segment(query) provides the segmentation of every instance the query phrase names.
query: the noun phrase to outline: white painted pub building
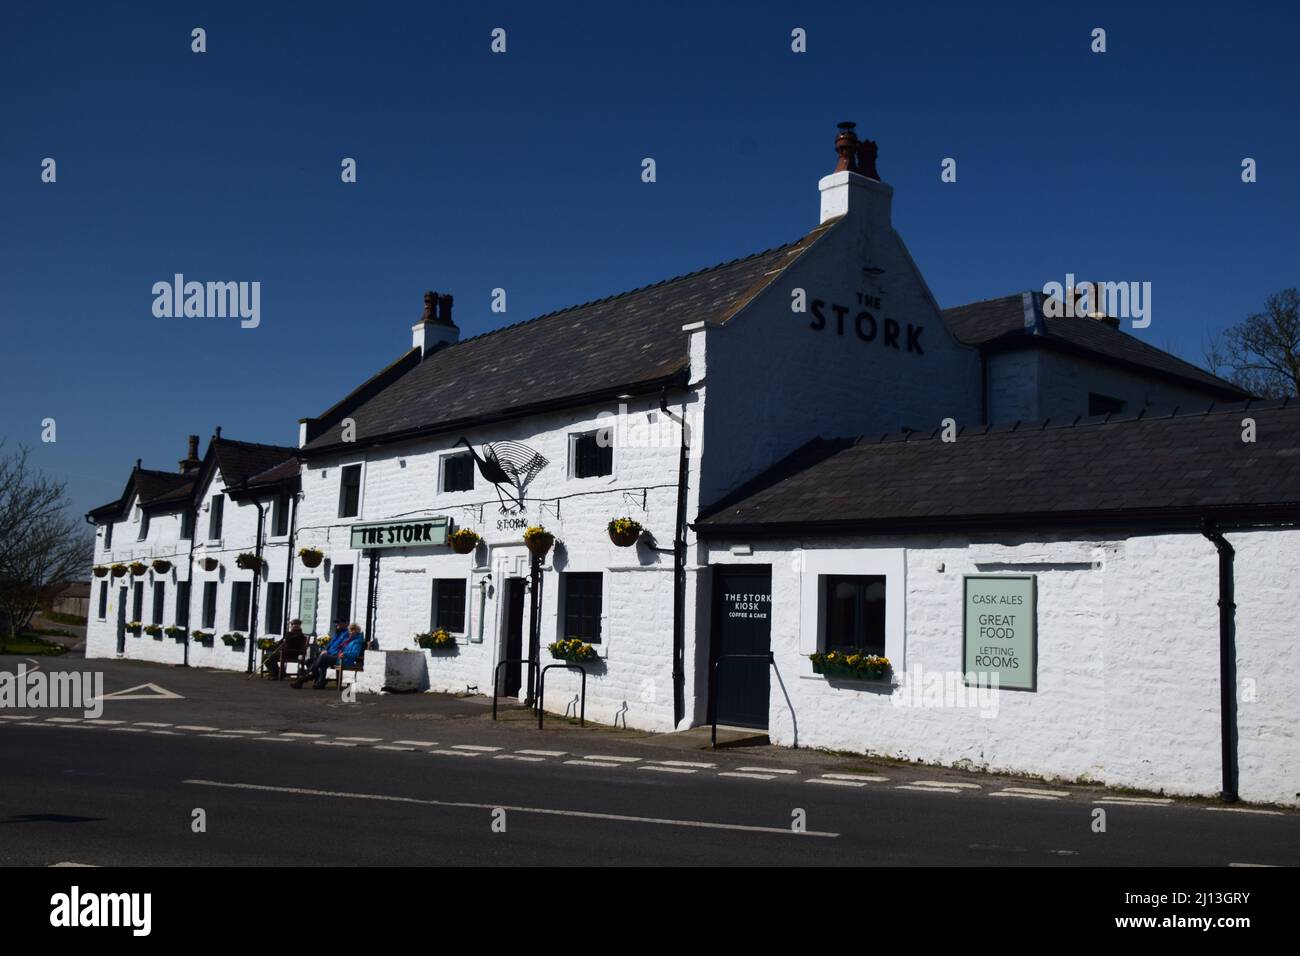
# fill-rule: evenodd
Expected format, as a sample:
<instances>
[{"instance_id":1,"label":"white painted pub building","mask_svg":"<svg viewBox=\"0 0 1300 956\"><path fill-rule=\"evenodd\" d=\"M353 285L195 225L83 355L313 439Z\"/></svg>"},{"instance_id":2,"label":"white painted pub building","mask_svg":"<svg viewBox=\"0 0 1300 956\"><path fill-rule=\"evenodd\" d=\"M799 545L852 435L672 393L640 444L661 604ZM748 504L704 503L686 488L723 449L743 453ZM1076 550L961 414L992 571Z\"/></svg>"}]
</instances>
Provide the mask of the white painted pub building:
<instances>
[{"instance_id":1,"label":"white painted pub building","mask_svg":"<svg viewBox=\"0 0 1300 956\"><path fill-rule=\"evenodd\" d=\"M821 223L794 243L461 341L448 296L429 293L409 350L321 415L301 420L296 447L257 445L214 436L201 460L192 441L178 472L135 469L121 497L88 515L98 526L87 655L242 669L257 667L257 639L279 635L293 616L321 635L336 621L359 621L371 642L356 687L532 696L550 644L571 637L591 646L584 705L588 719L662 732L718 722L765 729L772 741L1163 791L1295 804L1300 788L1295 612L1300 549L1300 406L1255 402L1237 387L1129 335L1099 309L1067 316L1034 291L942 311L891 223L892 190L875 172L875 148L844 128L835 142L839 167L820 181ZM545 674L545 709L575 713L579 672L557 666ZM555 543L535 562L523 534L539 525ZM447 648L421 649L415 637L442 629L455 639ZM608 524L622 517L641 526L616 545ZM481 540L461 554L449 535L466 528Z\"/></svg>"}]
</instances>

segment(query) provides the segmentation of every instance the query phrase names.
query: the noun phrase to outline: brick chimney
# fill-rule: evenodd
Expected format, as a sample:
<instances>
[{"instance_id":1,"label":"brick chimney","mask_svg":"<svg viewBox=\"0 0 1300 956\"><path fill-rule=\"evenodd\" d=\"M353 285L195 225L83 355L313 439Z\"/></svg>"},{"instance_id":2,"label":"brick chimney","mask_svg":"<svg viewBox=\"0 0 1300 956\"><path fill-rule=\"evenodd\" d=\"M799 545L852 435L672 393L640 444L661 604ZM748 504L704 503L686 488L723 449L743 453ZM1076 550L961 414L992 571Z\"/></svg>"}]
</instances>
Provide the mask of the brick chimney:
<instances>
[{"instance_id":1,"label":"brick chimney","mask_svg":"<svg viewBox=\"0 0 1300 956\"><path fill-rule=\"evenodd\" d=\"M412 348L420 348L424 356L436 349L457 343L459 336L459 330L452 320L453 297L449 295L439 295L435 292L429 291L424 294L424 309L421 319L412 328L413 335Z\"/></svg>"},{"instance_id":2,"label":"brick chimney","mask_svg":"<svg viewBox=\"0 0 1300 956\"><path fill-rule=\"evenodd\" d=\"M186 475L200 468L201 462L198 456L199 436L191 434L188 438L187 456L183 459L179 461L179 470L182 475Z\"/></svg>"},{"instance_id":3,"label":"brick chimney","mask_svg":"<svg viewBox=\"0 0 1300 956\"><path fill-rule=\"evenodd\" d=\"M820 223L843 216L859 220L863 226L889 228L892 188L882 182L876 169L877 147L876 142L859 140L855 132L855 122L838 123L839 132L835 140L835 149L838 159L834 172L820 179L821 208Z\"/></svg>"}]
</instances>

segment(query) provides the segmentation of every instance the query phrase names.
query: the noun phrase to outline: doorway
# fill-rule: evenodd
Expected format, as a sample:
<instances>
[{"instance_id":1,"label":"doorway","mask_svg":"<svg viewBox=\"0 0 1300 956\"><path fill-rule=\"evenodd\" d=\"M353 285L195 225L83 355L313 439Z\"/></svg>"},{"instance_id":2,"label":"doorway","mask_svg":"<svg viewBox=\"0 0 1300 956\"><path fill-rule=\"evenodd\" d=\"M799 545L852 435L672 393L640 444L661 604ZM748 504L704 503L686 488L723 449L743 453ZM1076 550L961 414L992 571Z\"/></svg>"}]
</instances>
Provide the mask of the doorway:
<instances>
[{"instance_id":1,"label":"doorway","mask_svg":"<svg viewBox=\"0 0 1300 956\"><path fill-rule=\"evenodd\" d=\"M715 566L713 575L710 662L710 698L716 708L717 723L763 729L768 727L770 679L771 624L771 565L742 565L738 566Z\"/></svg>"},{"instance_id":2,"label":"doorway","mask_svg":"<svg viewBox=\"0 0 1300 956\"><path fill-rule=\"evenodd\" d=\"M126 624L126 608L128 589L124 586L119 588L119 592L117 604L117 654L125 654Z\"/></svg>"},{"instance_id":3,"label":"doorway","mask_svg":"<svg viewBox=\"0 0 1300 956\"><path fill-rule=\"evenodd\" d=\"M502 660L514 662L506 664L504 668L505 673L503 695L517 698L522 685L522 665L516 662L523 657L523 635L525 580L521 577L507 577L504 584L505 618L505 630L504 649Z\"/></svg>"}]
</instances>

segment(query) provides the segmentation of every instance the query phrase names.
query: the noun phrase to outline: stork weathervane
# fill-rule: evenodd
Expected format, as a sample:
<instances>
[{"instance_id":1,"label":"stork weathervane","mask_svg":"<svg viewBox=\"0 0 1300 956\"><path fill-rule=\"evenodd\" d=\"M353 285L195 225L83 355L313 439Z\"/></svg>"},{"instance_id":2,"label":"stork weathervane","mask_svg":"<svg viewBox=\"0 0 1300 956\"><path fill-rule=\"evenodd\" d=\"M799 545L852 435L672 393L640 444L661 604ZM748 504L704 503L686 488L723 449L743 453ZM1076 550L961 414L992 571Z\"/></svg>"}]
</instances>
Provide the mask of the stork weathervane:
<instances>
[{"instance_id":1,"label":"stork weathervane","mask_svg":"<svg viewBox=\"0 0 1300 956\"><path fill-rule=\"evenodd\" d=\"M503 513L511 510L511 506L517 506L518 510L524 510L524 490L533 479L549 462L545 457L522 443L510 441L501 441L484 444L482 457L473 447L467 439L462 437L456 444L465 446L473 457L482 476L495 486ZM503 484L512 489L510 507L502 493Z\"/></svg>"}]
</instances>

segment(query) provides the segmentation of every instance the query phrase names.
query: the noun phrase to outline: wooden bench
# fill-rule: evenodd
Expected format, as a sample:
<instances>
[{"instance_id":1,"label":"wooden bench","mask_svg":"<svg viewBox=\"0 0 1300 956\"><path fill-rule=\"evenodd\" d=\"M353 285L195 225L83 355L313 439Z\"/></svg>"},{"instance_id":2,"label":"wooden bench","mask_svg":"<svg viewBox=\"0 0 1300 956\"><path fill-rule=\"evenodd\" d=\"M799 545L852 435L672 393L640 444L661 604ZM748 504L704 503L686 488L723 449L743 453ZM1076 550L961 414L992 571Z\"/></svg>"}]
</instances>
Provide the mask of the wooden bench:
<instances>
[{"instance_id":1,"label":"wooden bench","mask_svg":"<svg viewBox=\"0 0 1300 956\"><path fill-rule=\"evenodd\" d=\"M360 673L364 667L364 655L356 660L353 664L338 664L332 665L335 673L335 678L336 686L340 691L343 686L343 676L345 672Z\"/></svg>"}]
</instances>

